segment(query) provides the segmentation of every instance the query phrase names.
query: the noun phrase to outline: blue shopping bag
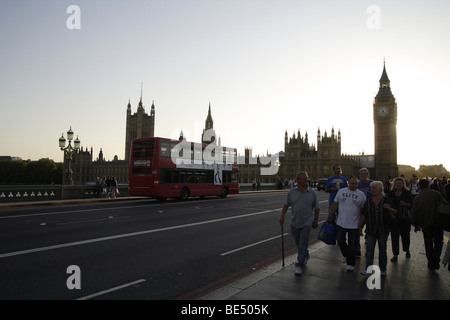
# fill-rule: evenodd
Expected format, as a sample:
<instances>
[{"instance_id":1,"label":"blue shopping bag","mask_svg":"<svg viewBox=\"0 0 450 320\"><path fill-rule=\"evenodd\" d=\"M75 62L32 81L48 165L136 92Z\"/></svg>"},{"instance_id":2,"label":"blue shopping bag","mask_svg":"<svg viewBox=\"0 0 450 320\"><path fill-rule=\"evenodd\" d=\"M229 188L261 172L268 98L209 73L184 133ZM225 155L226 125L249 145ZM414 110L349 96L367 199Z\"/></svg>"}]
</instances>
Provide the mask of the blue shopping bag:
<instances>
[{"instance_id":1,"label":"blue shopping bag","mask_svg":"<svg viewBox=\"0 0 450 320\"><path fill-rule=\"evenodd\" d=\"M335 245L336 243L335 225L327 222L325 222L322 226L319 233L318 238L320 240L329 245Z\"/></svg>"}]
</instances>

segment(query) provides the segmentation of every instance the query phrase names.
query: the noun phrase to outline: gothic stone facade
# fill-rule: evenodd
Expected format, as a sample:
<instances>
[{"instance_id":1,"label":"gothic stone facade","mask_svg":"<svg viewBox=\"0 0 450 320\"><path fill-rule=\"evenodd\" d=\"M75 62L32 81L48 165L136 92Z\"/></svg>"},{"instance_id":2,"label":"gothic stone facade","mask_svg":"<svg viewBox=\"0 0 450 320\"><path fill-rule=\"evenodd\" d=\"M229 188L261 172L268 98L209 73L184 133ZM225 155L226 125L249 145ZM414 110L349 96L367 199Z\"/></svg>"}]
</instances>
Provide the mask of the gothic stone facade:
<instances>
[{"instance_id":1,"label":"gothic stone facade","mask_svg":"<svg viewBox=\"0 0 450 320\"><path fill-rule=\"evenodd\" d=\"M326 131L322 136L319 128L317 135L317 147L309 143L308 134L307 132L304 137L300 135L300 130L290 138L288 138L288 132L285 133L285 149L284 156L280 158L279 178L284 179L296 178L296 174L300 171L307 171L309 176L312 181L317 181L321 178L327 178L333 174L333 165L340 164L344 175L348 175L357 174L360 167L360 156L354 156L341 154L341 135L340 130L336 135L333 127L329 136Z\"/></svg>"}]
</instances>

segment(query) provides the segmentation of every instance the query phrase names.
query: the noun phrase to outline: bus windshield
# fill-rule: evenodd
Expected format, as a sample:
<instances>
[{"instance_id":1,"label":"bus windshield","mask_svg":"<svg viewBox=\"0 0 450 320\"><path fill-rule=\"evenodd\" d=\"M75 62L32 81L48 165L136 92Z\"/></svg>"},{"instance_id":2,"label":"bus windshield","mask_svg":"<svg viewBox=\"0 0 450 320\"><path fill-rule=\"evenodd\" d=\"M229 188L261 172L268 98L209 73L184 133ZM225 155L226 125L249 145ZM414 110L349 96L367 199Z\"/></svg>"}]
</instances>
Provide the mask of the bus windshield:
<instances>
[{"instance_id":1,"label":"bus windshield","mask_svg":"<svg viewBox=\"0 0 450 320\"><path fill-rule=\"evenodd\" d=\"M132 149L132 155L131 159L132 163L132 167L131 174L150 174L151 172L155 141L153 140L138 140L133 142Z\"/></svg>"}]
</instances>

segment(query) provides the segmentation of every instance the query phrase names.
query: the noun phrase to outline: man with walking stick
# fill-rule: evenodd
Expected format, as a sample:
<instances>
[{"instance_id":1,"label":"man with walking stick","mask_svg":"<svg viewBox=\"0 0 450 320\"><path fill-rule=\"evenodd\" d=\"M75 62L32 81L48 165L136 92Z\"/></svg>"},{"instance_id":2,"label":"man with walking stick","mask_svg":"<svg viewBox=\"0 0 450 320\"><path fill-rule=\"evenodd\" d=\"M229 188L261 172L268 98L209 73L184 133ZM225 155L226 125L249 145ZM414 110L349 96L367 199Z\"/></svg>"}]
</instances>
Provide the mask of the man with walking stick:
<instances>
[{"instance_id":1,"label":"man with walking stick","mask_svg":"<svg viewBox=\"0 0 450 320\"><path fill-rule=\"evenodd\" d=\"M288 194L287 198L282 210L281 216L279 220L281 226L284 226L285 215L289 207L292 207L291 231L293 235L298 251L297 261L295 264L295 275L302 275L302 269L306 264L309 257L308 250L308 246L311 228L317 228L320 209L316 193L308 185L309 178L307 172L302 171L297 174L297 186L291 189Z\"/></svg>"}]
</instances>

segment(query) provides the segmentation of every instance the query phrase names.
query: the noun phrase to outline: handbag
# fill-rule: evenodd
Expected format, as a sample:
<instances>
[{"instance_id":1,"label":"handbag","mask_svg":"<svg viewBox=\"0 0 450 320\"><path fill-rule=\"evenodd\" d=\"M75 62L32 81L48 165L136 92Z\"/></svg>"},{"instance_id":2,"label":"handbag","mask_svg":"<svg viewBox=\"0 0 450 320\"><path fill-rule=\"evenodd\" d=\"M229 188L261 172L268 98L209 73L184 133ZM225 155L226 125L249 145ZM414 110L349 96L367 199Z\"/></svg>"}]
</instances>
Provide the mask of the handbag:
<instances>
[{"instance_id":1,"label":"handbag","mask_svg":"<svg viewBox=\"0 0 450 320\"><path fill-rule=\"evenodd\" d=\"M399 211L397 215L398 219L398 222L404 223L408 223L411 224L411 214L409 209L401 206Z\"/></svg>"},{"instance_id":2,"label":"handbag","mask_svg":"<svg viewBox=\"0 0 450 320\"><path fill-rule=\"evenodd\" d=\"M382 217L385 224L390 227L398 222L398 219L391 211L384 208L385 199L383 196L381 203L381 208L383 216L384 217Z\"/></svg>"},{"instance_id":3,"label":"handbag","mask_svg":"<svg viewBox=\"0 0 450 320\"><path fill-rule=\"evenodd\" d=\"M330 223L325 222L322 226L319 232L318 237L319 240L322 241L328 245L335 245L336 243L336 238L335 225Z\"/></svg>"}]
</instances>

